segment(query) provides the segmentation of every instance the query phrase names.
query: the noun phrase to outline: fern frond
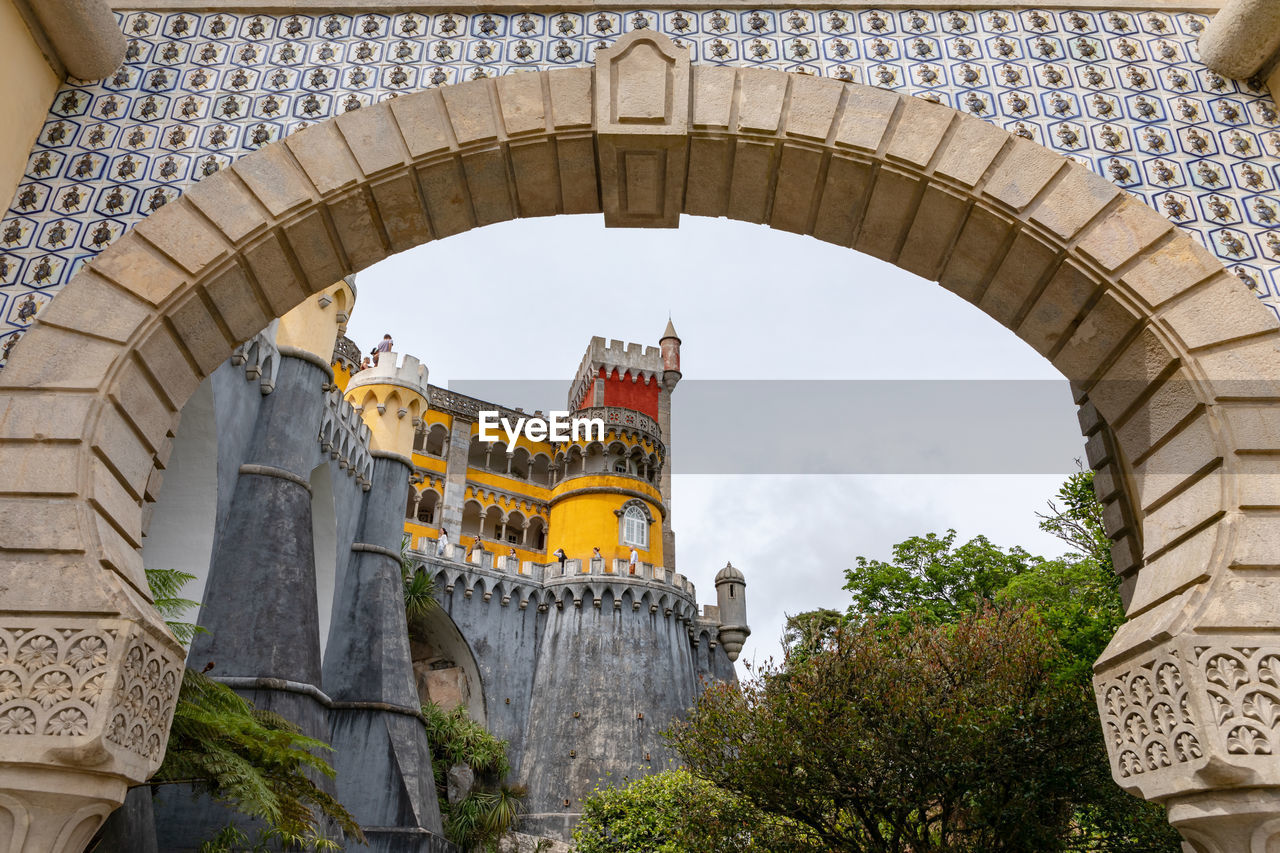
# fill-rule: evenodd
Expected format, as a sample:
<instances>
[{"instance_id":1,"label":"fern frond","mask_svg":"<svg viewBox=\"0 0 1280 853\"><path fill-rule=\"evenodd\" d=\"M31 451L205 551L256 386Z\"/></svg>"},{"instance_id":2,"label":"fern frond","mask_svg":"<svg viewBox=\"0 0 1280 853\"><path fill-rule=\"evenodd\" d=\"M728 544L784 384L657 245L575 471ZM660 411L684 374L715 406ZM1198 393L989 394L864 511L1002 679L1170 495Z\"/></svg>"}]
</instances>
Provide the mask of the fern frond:
<instances>
[{"instance_id":1,"label":"fern frond","mask_svg":"<svg viewBox=\"0 0 1280 853\"><path fill-rule=\"evenodd\" d=\"M207 632L197 625L183 621L180 619L188 609L199 606L198 602L180 597L179 593L186 584L195 579L195 575L175 569L147 568L145 574L152 596L154 606L166 621L167 625L184 647L189 645L195 634Z\"/></svg>"},{"instance_id":2,"label":"fern frond","mask_svg":"<svg viewBox=\"0 0 1280 853\"><path fill-rule=\"evenodd\" d=\"M350 838L364 841L360 827L340 803L317 785L312 776L334 777L334 770L320 755L331 747L300 732L297 726L276 714L257 708L226 686L188 669L184 675L165 760L151 781L155 784L192 782L215 799L246 815L262 819L281 838L288 838L305 849L320 849L328 846L318 827L322 819L332 819Z\"/></svg>"}]
</instances>

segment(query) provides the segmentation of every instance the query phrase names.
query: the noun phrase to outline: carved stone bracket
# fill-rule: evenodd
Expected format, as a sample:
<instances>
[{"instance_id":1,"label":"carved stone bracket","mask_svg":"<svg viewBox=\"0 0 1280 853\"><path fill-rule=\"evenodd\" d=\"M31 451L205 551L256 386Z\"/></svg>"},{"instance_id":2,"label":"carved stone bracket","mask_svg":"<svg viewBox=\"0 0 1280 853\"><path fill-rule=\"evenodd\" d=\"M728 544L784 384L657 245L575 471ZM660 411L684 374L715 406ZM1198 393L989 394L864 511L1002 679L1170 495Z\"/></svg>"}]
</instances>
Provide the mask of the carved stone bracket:
<instances>
[{"instance_id":1,"label":"carved stone bracket","mask_svg":"<svg viewBox=\"0 0 1280 853\"><path fill-rule=\"evenodd\" d=\"M607 227L677 227L687 162L686 145L690 106L690 62L688 49L676 46L669 37L647 28L630 32L596 54L595 108L598 131L603 208Z\"/></svg>"},{"instance_id":2,"label":"carved stone bracket","mask_svg":"<svg viewBox=\"0 0 1280 853\"><path fill-rule=\"evenodd\" d=\"M147 779L161 764L182 677L181 649L168 638L155 638L135 620L34 617L0 626L0 753L7 758L0 775L0 829L9 826L10 851L79 851L105 818L123 798L126 786Z\"/></svg>"},{"instance_id":3,"label":"carved stone bracket","mask_svg":"<svg viewBox=\"0 0 1280 853\"><path fill-rule=\"evenodd\" d=\"M1214 789L1280 787L1280 640L1271 634L1206 635L1186 633L1121 663L1107 666L1095 674L1095 686L1114 778L1123 788L1150 800L1192 796ZM1280 814L1280 797L1271 803Z\"/></svg>"}]
</instances>

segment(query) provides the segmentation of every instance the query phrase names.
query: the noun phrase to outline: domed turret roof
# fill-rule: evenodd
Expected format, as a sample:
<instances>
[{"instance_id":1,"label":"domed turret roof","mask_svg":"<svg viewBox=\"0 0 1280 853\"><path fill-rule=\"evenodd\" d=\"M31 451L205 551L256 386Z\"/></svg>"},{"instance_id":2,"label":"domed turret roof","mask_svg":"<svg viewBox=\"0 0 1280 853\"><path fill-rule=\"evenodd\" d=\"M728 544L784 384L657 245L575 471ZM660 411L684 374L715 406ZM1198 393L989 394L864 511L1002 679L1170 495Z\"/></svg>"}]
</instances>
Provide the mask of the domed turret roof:
<instances>
[{"instance_id":1,"label":"domed turret roof","mask_svg":"<svg viewBox=\"0 0 1280 853\"><path fill-rule=\"evenodd\" d=\"M715 582L718 586L722 582L737 581L745 583L745 578L742 572L736 568L732 566L731 562L727 562L725 567L716 575Z\"/></svg>"}]
</instances>

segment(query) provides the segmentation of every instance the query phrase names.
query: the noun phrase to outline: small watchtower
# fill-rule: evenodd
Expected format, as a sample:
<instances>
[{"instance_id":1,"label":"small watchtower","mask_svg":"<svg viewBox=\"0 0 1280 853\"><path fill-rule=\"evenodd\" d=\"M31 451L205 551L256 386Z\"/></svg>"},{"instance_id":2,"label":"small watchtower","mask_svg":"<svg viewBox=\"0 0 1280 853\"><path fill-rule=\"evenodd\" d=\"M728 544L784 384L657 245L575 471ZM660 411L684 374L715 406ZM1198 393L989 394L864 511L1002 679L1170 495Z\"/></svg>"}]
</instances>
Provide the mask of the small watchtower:
<instances>
[{"instance_id":1,"label":"small watchtower","mask_svg":"<svg viewBox=\"0 0 1280 853\"><path fill-rule=\"evenodd\" d=\"M745 595L745 578L742 572L727 562L725 567L717 574L715 581L721 624L719 630L719 638L731 662L736 660L746 639L752 632L747 623Z\"/></svg>"}]
</instances>

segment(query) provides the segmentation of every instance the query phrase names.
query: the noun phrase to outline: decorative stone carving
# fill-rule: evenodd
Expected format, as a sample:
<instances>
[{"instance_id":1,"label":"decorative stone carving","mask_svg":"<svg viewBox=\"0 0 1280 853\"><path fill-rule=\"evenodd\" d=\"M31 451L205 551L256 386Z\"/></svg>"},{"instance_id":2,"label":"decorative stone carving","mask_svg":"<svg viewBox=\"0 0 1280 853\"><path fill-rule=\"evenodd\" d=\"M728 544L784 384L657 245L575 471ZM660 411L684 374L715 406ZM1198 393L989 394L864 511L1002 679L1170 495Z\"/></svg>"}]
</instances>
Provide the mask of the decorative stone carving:
<instances>
[{"instance_id":1,"label":"decorative stone carving","mask_svg":"<svg viewBox=\"0 0 1280 853\"><path fill-rule=\"evenodd\" d=\"M109 663L118 651L118 629L76 629L34 625L9 629L0 628L0 737L78 737L88 733L91 717L97 717L101 698L112 685L107 682Z\"/></svg>"},{"instance_id":2,"label":"decorative stone carving","mask_svg":"<svg viewBox=\"0 0 1280 853\"><path fill-rule=\"evenodd\" d=\"M132 752L158 767L163 758L173 711L182 677L182 662L167 659L163 649L142 635L135 635L129 643L116 679L114 701L107 712L108 724L105 737L109 741ZM72 653L81 655L92 654L95 645L83 639L74 648ZM59 725L56 718L50 724Z\"/></svg>"},{"instance_id":3,"label":"decorative stone carving","mask_svg":"<svg viewBox=\"0 0 1280 853\"><path fill-rule=\"evenodd\" d=\"M596 53L595 109L599 135L602 194L606 227L677 227L682 200L682 188L687 158L685 140L689 118L690 59L688 49L676 46L670 38L652 29L636 29Z\"/></svg>"},{"instance_id":4,"label":"decorative stone carving","mask_svg":"<svg viewBox=\"0 0 1280 853\"><path fill-rule=\"evenodd\" d=\"M0 753L7 759L0 769L0 836L14 853L78 853L123 796L128 785L152 775L162 760L181 679L181 649L171 640L154 637L138 622L121 619L30 617L0 627Z\"/></svg>"},{"instance_id":5,"label":"decorative stone carving","mask_svg":"<svg viewBox=\"0 0 1280 853\"><path fill-rule=\"evenodd\" d=\"M1205 755L1197 734L1196 722L1189 704L1187 684L1176 650L1167 653L1149 656L1108 678L1099 680L1096 685L1101 717L1107 740L1113 775L1124 788L1145 790L1143 784L1173 765L1200 765Z\"/></svg>"},{"instance_id":6,"label":"decorative stone carving","mask_svg":"<svg viewBox=\"0 0 1280 853\"><path fill-rule=\"evenodd\" d=\"M112 750L97 740L101 739L133 754L153 772L161 761L181 677L181 659L171 649L138 630L130 632L127 622L70 626L58 620L32 618L19 627L0 628L0 744L7 738L33 738L32 743L56 752L64 763L97 763L86 759Z\"/></svg>"},{"instance_id":7,"label":"decorative stone carving","mask_svg":"<svg viewBox=\"0 0 1280 853\"><path fill-rule=\"evenodd\" d=\"M1276 786L1276 808L1280 814L1280 708L1280 644L1258 637L1185 634L1096 676L1095 685L1114 778L1125 789L1149 799L1192 796L1219 788Z\"/></svg>"},{"instance_id":8,"label":"decorative stone carving","mask_svg":"<svg viewBox=\"0 0 1280 853\"><path fill-rule=\"evenodd\" d=\"M1280 784L1280 770L1274 757L1280 750L1280 644L1257 645L1256 640L1238 645L1213 638L1217 642L1194 645L1192 649L1215 727L1217 747L1238 762L1253 763L1253 757L1267 756L1260 769Z\"/></svg>"}]
</instances>

